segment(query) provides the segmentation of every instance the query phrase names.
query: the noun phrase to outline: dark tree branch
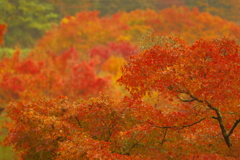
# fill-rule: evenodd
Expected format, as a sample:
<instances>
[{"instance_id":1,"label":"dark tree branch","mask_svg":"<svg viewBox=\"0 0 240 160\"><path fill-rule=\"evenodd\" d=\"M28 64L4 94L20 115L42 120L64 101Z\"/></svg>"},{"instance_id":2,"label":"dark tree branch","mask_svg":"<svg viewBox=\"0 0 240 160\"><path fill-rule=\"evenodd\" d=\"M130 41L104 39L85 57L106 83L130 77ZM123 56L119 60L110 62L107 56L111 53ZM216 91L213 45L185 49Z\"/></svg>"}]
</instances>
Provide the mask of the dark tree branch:
<instances>
[{"instance_id":1,"label":"dark tree branch","mask_svg":"<svg viewBox=\"0 0 240 160\"><path fill-rule=\"evenodd\" d=\"M212 117L212 118L218 120L218 118L213 116Z\"/></svg>"},{"instance_id":2,"label":"dark tree branch","mask_svg":"<svg viewBox=\"0 0 240 160\"><path fill-rule=\"evenodd\" d=\"M172 128L178 130L188 127L192 126L198 123L199 123L205 119L206 118L204 118L200 119L200 120L188 125L178 126L162 126L164 127L157 126L153 124L151 124L152 126L153 127L165 129Z\"/></svg>"},{"instance_id":3,"label":"dark tree branch","mask_svg":"<svg viewBox=\"0 0 240 160\"><path fill-rule=\"evenodd\" d=\"M214 107L207 101L197 100L200 102L207 104L207 108L208 107L213 110L217 113L218 111L220 113L218 109Z\"/></svg>"},{"instance_id":4,"label":"dark tree branch","mask_svg":"<svg viewBox=\"0 0 240 160\"><path fill-rule=\"evenodd\" d=\"M231 147L232 145L230 141L230 140L229 136L231 135L233 131L236 127L240 120L236 121L235 123L230 130L228 134L227 131L224 125L221 113L219 109L212 106L208 101L204 101L210 109L214 110L217 116L216 119L218 120L221 131L226 144L227 144L228 147Z\"/></svg>"},{"instance_id":5,"label":"dark tree branch","mask_svg":"<svg viewBox=\"0 0 240 160\"><path fill-rule=\"evenodd\" d=\"M192 102L198 99L195 98L189 99L183 99L179 96L177 97L183 102Z\"/></svg>"},{"instance_id":6,"label":"dark tree branch","mask_svg":"<svg viewBox=\"0 0 240 160\"><path fill-rule=\"evenodd\" d=\"M186 99L188 100L182 99L182 98L178 96L179 99L183 102L191 102L196 101L206 105L208 108L212 110L216 113L217 117L212 116L214 117L211 118L218 120L219 125L221 130L222 135L228 147L231 147L232 145L229 137L233 132L234 130L240 122L240 119L236 120L234 124L232 125L231 129L230 129L227 134L226 126L225 128L223 121L223 118L219 109L215 107L212 106L211 103L205 100L201 100L188 93L185 94L187 94L193 99ZM183 126L180 129L193 125L202 121L204 119L202 119L199 121L189 125ZM154 127L163 128L177 128L177 126L163 127L156 126ZM230 114L234 114L233 112L229 112ZM217 87L222 83L220 82Z\"/></svg>"},{"instance_id":7,"label":"dark tree branch","mask_svg":"<svg viewBox=\"0 0 240 160\"><path fill-rule=\"evenodd\" d=\"M229 131L227 135L227 137L228 137L232 134L234 130L240 122L240 119L236 120L235 122Z\"/></svg>"},{"instance_id":8,"label":"dark tree branch","mask_svg":"<svg viewBox=\"0 0 240 160\"><path fill-rule=\"evenodd\" d=\"M142 138L134 143L128 151L129 152L127 152L123 155L130 155L131 150L137 145L140 143L138 142L141 142L145 137L144 135Z\"/></svg>"}]
</instances>

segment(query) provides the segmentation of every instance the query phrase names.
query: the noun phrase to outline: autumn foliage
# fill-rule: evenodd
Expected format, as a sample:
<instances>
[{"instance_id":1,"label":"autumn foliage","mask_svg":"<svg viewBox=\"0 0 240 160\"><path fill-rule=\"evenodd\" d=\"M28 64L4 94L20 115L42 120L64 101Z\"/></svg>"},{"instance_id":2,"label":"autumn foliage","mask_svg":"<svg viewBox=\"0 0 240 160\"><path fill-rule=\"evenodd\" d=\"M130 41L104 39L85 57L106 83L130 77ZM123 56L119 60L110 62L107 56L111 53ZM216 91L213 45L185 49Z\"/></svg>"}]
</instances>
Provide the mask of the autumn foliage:
<instances>
[{"instance_id":1,"label":"autumn foliage","mask_svg":"<svg viewBox=\"0 0 240 160\"><path fill-rule=\"evenodd\" d=\"M69 16L63 19L60 25L49 30L38 43L35 48L36 53L44 53L47 51L51 51L55 53L60 53L67 50L71 47L74 46L81 56L82 58L86 57L85 52L97 45L104 45L109 42L119 42L124 41L131 42L139 46L139 39L146 30L154 29L157 35L165 36L172 33L185 39L188 44L193 42L201 38L208 39L218 38L222 36L226 36L230 35L240 39L240 27L234 23L220 18L221 17L214 16L206 12L201 12L195 7L192 11L186 7L180 7L178 8L170 8L164 9L158 12L151 10L137 10L129 12L120 12L108 17L99 17L97 12L81 12L73 16Z\"/></svg>"},{"instance_id":2,"label":"autumn foliage","mask_svg":"<svg viewBox=\"0 0 240 160\"><path fill-rule=\"evenodd\" d=\"M3 43L3 36L6 29L6 25L4 24L0 24L0 44Z\"/></svg>"},{"instance_id":3,"label":"autumn foliage","mask_svg":"<svg viewBox=\"0 0 240 160\"><path fill-rule=\"evenodd\" d=\"M234 39L226 38L216 39L211 41L200 39L192 45L188 45L182 39L172 36L156 38L155 45L139 54L131 56L127 63L123 67L123 75L119 80L130 92L131 96L120 99L113 99L107 91L94 98L73 101L63 96L52 98L41 97L30 101L22 100L11 102L6 109L7 114L14 121L8 125L9 133L4 141L4 145L15 145L15 150L21 153L22 159L40 159L44 158L53 159L157 159L214 159L239 158L239 134L238 125L240 121L239 116L239 81L238 77L240 69L238 64L240 47ZM143 100L147 93L151 96L154 92L158 92L156 99L164 95L176 109L161 108L161 106L150 105ZM56 58L55 62L62 57ZM145 38L155 38L150 36ZM75 53L73 49L70 53Z\"/></svg>"},{"instance_id":4,"label":"autumn foliage","mask_svg":"<svg viewBox=\"0 0 240 160\"><path fill-rule=\"evenodd\" d=\"M180 38L170 36L156 41L156 45L140 54L130 58L130 62L123 66L123 75L119 81L121 84L125 84L127 88L135 98L144 96L146 94L152 95L151 92L155 90L160 93L164 93L168 96L176 98L183 102L190 102L194 103L194 107L189 111L197 109L198 113L194 116L202 120L206 119L210 119L219 126L219 131L227 146L231 147L233 142L239 144L238 141L237 127L240 122L239 111L240 83L238 76L240 74L239 61L239 45L233 39L225 38L209 41L201 39L190 46L189 46ZM230 136L234 139L231 143ZM178 105L178 109L181 109L181 105ZM138 81L133 81L133 79L138 79Z\"/></svg>"},{"instance_id":5,"label":"autumn foliage","mask_svg":"<svg viewBox=\"0 0 240 160\"><path fill-rule=\"evenodd\" d=\"M94 96L100 91L107 87L109 82L108 77L99 77L96 72L95 67L96 63L94 60L84 61L78 58L78 53L73 47L67 51L59 55L53 53L49 53L47 57L43 60L35 60L30 57L25 58L21 58L21 54L19 50L16 51L13 57L9 58L5 58L0 62L1 68L1 77L0 84L1 88L0 90L1 98L0 98L2 106L6 105L9 101L16 99L30 99L38 97L39 95L43 95L51 97L62 95L65 95L72 99L77 99L81 97L86 97L90 95Z\"/></svg>"},{"instance_id":6,"label":"autumn foliage","mask_svg":"<svg viewBox=\"0 0 240 160\"><path fill-rule=\"evenodd\" d=\"M99 17L97 12L82 12L72 16L65 17L58 27L54 27L42 38L31 52L25 57L21 57L21 51L17 49L12 57L2 57L0 64L0 100L2 107L6 107L5 111L7 116L13 120L5 125L9 132L2 144L6 146L13 146L17 154L23 159L57 159L61 160L90 159L209 159L240 159L240 132L239 128L240 118L239 108L240 102L240 68L239 64L240 46L239 41L233 37L240 38L240 26L209 14L199 12L196 8L192 10L183 7L177 8L173 7L156 12L152 10L125 12L120 12L108 17ZM150 31L153 27L154 31Z\"/></svg>"},{"instance_id":7,"label":"autumn foliage","mask_svg":"<svg viewBox=\"0 0 240 160\"><path fill-rule=\"evenodd\" d=\"M213 0L209 1L201 0L192 1L184 0L187 6L192 7L197 7L202 11L206 11L212 14L212 15L216 15L224 19L230 20L231 21L235 21L237 24L239 21L240 16L239 14L240 4L238 0L232 0L228 1L222 0Z\"/></svg>"}]
</instances>

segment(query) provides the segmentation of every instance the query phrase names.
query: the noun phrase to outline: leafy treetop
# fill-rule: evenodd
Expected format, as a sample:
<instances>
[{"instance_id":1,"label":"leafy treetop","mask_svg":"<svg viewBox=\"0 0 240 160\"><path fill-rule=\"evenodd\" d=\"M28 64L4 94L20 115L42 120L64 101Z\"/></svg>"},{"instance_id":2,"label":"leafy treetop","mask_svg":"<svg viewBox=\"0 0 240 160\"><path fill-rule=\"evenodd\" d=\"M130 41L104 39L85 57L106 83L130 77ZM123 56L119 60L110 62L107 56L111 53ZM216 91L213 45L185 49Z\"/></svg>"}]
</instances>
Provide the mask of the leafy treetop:
<instances>
[{"instance_id":1,"label":"leafy treetop","mask_svg":"<svg viewBox=\"0 0 240 160\"><path fill-rule=\"evenodd\" d=\"M219 125L226 144L230 147L231 146L230 137L240 121L239 105L240 103L240 81L238 76L240 73L239 59L240 61L240 45L233 39L227 38L215 39L210 41L201 39L191 45L187 45L182 39L172 36L167 36L169 37L157 38L156 45L155 45L147 49L140 54L131 57L128 63L125 64L123 68L123 75L119 80L120 83L125 85L126 87L134 97L141 97L147 94L151 95L152 91L156 91L160 93L164 93L171 97L175 97L183 102L194 102L203 108L207 108L213 117L213 121L217 121ZM232 127L227 128L229 125Z\"/></svg>"}]
</instances>

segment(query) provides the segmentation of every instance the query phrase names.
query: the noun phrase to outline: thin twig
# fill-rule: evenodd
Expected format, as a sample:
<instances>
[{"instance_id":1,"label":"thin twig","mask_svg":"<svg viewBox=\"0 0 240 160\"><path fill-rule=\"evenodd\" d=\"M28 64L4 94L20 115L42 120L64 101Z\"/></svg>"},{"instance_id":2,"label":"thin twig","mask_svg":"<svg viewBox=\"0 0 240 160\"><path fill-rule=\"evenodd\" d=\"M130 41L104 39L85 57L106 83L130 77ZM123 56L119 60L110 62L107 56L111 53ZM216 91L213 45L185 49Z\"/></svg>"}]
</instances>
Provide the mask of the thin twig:
<instances>
[{"instance_id":1,"label":"thin twig","mask_svg":"<svg viewBox=\"0 0 240 160\"><path fill-rule=\"evenodd\" d=\"M167 127L164 131L163 139L162 140L160 144L162 146L165 141L166 136L168 128Z\"/></svg>"},{"instance_id":2,"label":"thin twig","mask_svg":"<svg viewBox=\"0 0 240 160\"><path fill-rule=\"evenodd\" d=\"M75 117L76 121L77 121L80 128L82 127L80 122L77 117Z\"/></svg>"}]
</instances>

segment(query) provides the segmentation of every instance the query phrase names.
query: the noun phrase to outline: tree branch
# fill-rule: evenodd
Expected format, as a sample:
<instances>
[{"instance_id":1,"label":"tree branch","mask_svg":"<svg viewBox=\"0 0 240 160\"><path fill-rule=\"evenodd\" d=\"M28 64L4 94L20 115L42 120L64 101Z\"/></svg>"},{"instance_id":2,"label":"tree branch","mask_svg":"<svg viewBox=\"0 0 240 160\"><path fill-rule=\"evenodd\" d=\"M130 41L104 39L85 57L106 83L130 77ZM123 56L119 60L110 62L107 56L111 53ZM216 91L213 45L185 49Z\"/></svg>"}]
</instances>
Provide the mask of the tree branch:
<instances>
[{"instance_id":1,"label":"tree branch","mask_svg":"<svg viewBox=\"0 0 240 160\"><path fill-rule=\"evenodd\" d=\"M233 132L236 127L237 127L238 123L240 123L240 119L236 120L235 122L229 131L227 135L228 138Z\"/></svg>"},{"instance_id":2,"label":"tree branch","mask_svg":"<svg viewBox=\"0 0 240 160\"><path fill-rule=\"evenodd\" d=\"M151 124L152 126L153 127L165 129L171 128L180 130L181 129L192 126L198 123L199 123L205 119L206 118L204 118L200 119L200 120L195 122L188 125L178 126L162 126L164 127L157 126L153 124Z\"/></svg>"},{"instance_id":3,"label":"tree branch","mask_svg":"<svg viewBox=\"0 0 240 160\"><path fill-rule=\"evenodd\" d=\"M187 94L193 99L187 100L185 100L178 96L179 99L184 102L191 102L196 101L206 105L208 108L216 112L216 117L214 116L211 118L218 120L219 125L222 133L222 135L228 147L231 147L232 145L229 137L233 132L234 130L240 122L240 119L236 120L232 127L231 128L227 134L227 131L225 127L223 122L223 118L219 109L215 107L212 106L209 102L205 100L201 100L194 96L190 94ZM189 125L183 126L180 128L178 129L180 129L193 125L202 121L204 119L202 119L199 121ZM163 128L176 128L179 126L162 127L156 126L154 127ZM233 112L229 112L230 114L234 114Z\"/></svg>"},{"instance_id":4,"label":"tree branch","mask_svg":"<svg viewBox=\"0 0 240 160\"><path fill-rule=\"evenodd\" d=\"M80 122L78 118L76 116L75 118L80 128L82 127Z\"/></svg>"},{"instance_id":5,"label":"tree branch","mask_svg":"<svg viewBox=\"0 0 240 160\"><path fill-rule=\"evenodd\" d=\"M139 140L137 141L132 145L128 151L129 152L127 152L123 155L130 155L131 150L137 145L140 143L138 142L140 142L146 137L144 136Z\"/></svg>"},{"instance_id":6,"label":"tree branch","mask_svg":"<svg viewBox=\"0 0 240 160\"><path fill-rule=\"evenodd\" d=\"M230 141L229 137L232 133L235 128L239 122L237 121L240 121L240 120L236 121L235 123L230 130L228 134L227 131L224 125L221 113L219 109L212 106L208 101L204 101L210 109L214 110L217 116L218 117L214 117L218 120L221 131L224 139L228 147L231 147L232 145Z\"/></svg>"},{"instance_id":7,"label":"tree branch","mask_svg":"<svg viewBox=\"0 0 240 160\"><path fill-rule=\"evenodd\" d=\"M207 104L207 108L208 107L213 110L217 113L219 113L219 110L211 105L208 101L204 100L206 101L202 101L197 99L197 101L202 102L203 104L203 102ZM219 118L219 117L218 116L218 118Z\"/></svg>"},{"instance_id":8,"label":"tree branch","mask_svg":"<svg viewBox=\"0 0 240 160\"><path fill-rule=\"evenodd\" d=\"M218 120L218 118L213 116L212 117L212 118Z\"/></svg>"},{"instance_id":9,"label":"tree branch","mask_svg":"<svg viewBox=\"0 0 240 160\"><path fill-rule=\"evenodd\" d=\"M165 141L166 136L168 128L166 128L164 132L163 138L160 144L162 146Z\"/></svg>"},{"instance_id":10,"label":"tree branch","mask_svg":"<svg viewBox=\"0 0 240 160\"><path fill-rule=\"evenodd\" d=\"M179 96L177 97L183 102L192 102L196 100L198 100L194 97L190 97L193 99L183 99Z\"/></svg>"}]
</instances>

